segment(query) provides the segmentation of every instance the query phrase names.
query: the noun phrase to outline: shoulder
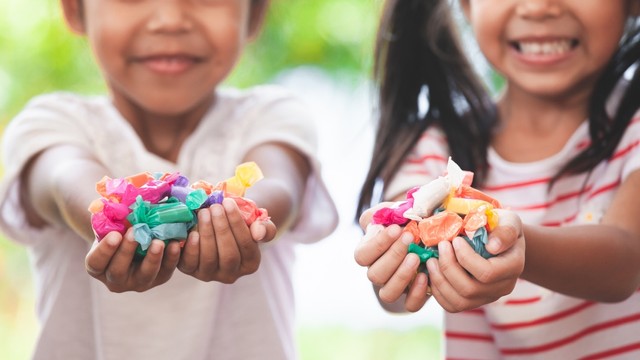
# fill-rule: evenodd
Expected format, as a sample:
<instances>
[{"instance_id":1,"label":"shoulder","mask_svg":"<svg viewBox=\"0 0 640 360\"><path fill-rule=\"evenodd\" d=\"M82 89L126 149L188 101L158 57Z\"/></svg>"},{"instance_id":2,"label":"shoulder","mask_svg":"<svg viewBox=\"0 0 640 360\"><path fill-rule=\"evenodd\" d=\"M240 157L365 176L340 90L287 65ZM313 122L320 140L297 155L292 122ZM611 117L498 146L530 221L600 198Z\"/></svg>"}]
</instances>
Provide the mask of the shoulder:
<instances>
[{"instance_id":1,"label":"shoulder","mask_svg":"<svg viewBox=\"0 0 640 360\"><path fill-rule=\"evenodd\" d=\"M77 94L69 92L64 92L56 92L39 95L31 99L25 106L24 110L28 110L36 108L45 108L54 109L60 111L80 110L89 109L103 103L106 98L101 96L89 96Z\"/></svg>"},{"instance_id":2,"label":"shoulder","mask_svg":"<svg viewBox=\"0 0 640 360\"><path fill-rule=\"evenodd\" d=\"M90 97L64 92L57 92L37 96L31 99L25 106L9 123L3 132L4 147L23 147L26 140L42 143L55 139L64 139L75 143L82 142L94 131L92 124L104 122L86 121L101 115L96 109L108 103L104 98Z\"/></svg>"},{"instance_id":3,"label":"shoulder","mask_svg":"<svg viewBox=\"0 0 640 360\"><path fill-rule=\"evenodd\" d=\"M261 85L245 89L240 89L226 88L218 91L219 106L234 108L234 113L245 116L258 112L264 117L270 114L276 114L280 116L293 113L308 113L308 108L301 99L289 90L281 86L275 85Z\"/></svg>"},{"instance_id":4,"label":"shoulder","mask_svg":"<svg viewBox=\"0 0 640 360\"><path fill-rule=\"evenodd\" d=\"M48 121L57 121L69 123L76 122L81 119L86 119L88 115L96 116L97 112L97 108L106 106L108 102L105 97L89 96L85 96L67 92L55 92L36 96L31 99L19 113L14 118L10 124L33 123L43 122L43 126Z\"/></svg>"}]
</instances>

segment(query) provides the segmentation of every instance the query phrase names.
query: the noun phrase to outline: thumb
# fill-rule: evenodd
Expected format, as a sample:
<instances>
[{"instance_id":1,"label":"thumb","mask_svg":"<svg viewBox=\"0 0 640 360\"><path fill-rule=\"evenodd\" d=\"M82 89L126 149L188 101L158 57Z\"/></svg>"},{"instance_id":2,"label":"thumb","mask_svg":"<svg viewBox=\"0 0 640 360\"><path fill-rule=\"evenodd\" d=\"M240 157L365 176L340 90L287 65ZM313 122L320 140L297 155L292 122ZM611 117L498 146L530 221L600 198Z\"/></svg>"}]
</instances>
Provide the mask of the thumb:
<instances>
[{"instance_id":1,"label":"thumb","mask_svg":"<svg viewBox=\"0 0 640 360\"><path fill-rule=\"evenodd\" d=\"M497 255L504 252L514 246L522 233L522 223L520 218L514 212L502 209L496 209L499 219L498 225L489 235L486 247L487 251L494 255Z\"/></svg>"}]
</instances>

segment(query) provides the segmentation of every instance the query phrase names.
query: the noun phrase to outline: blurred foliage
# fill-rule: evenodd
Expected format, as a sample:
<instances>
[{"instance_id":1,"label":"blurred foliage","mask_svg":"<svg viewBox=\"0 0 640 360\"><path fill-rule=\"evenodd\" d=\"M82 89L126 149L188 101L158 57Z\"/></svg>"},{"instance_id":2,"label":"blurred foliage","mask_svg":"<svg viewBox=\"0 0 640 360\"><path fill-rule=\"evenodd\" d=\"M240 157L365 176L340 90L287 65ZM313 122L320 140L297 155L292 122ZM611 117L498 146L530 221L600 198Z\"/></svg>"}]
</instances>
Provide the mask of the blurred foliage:
<instances>
[{"instance_id":1,"label":"blurred foliage","mask_svg":"<svg viewBox=\"0 0 640 360\"><path fill-rule=\"evenodd\" d=\"M298 341L300 352L300 360L391 360L395 359L410 360L435 360L442 359L441 339L442 329L426 327L404 331L377 329L365 331L356 331L344 328L334 328L302 329L298 331Z\"/></svg>"},{"instance_id":2,"label":"blurred foliage","mask_svg":"<svg viewBox=\"0 0 640 360\"><path fill-rule=\"evenodd\" d=\"M282 71L296 66L314 66L322 69L335 78L357 82L368 75L371 65L371 54L380 0L273 0L262 34L248 49L236 70L228 80L229 84L241 87L269 81ZM105 87L88 45L83 37L72 34L63 21L58 0L1 0L0 5L0 130L34 95L59 90L65 90L82 93L104 93ZM0 359L28 359L36 334L32 281L25 249L0 237ZM301 343L304 347L301 352L305 354L327 354L326 350L317 347L339 340L328 329L325 334L312 333L302 336ZM345 346L360 346L367 350L367 334L353 333L340 338ZM327 341L315 343L318 337ZM356 342L347 344L350 338Z\"/></svg>"},{"instance_id":3,"label":"blurred foliage","mask_svg":"<svg viewBox=\"0 0 640 360\"><path fill-rule=\"evenodd\" d=\"M267 82L284 69L305 65L317 66L337 77L359 79L368 74L371 61L371 53L380 0L272 0L271 5L262 34L249 48L238 67L228 81L234 85L242 87L257 83ZM64 23L57 0L5 0L0 2L0 90L0 124L4 124L34 95L61 89L84 93L104 92L104 86L93 60L89 47L83 37L73 35Z\"/></svg>"}]
</instances>

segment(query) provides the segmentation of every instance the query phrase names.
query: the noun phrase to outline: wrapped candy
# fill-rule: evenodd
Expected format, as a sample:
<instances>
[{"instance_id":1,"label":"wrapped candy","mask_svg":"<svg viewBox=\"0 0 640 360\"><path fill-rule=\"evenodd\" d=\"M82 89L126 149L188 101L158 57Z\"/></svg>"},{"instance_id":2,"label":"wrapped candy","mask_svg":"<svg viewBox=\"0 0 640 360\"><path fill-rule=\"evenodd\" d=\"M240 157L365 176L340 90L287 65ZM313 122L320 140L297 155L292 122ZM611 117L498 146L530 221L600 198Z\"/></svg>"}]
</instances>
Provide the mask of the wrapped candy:
<instances>
[{"instance_id":1,"label":"wrapped candy","mask_svg":"<svg viewBox=\"0 0 640 360\"><path fill-rule=\"evenodd\" d=\"M498 224L498 213L494 210L501 207L499 201L472 187L473 173L461 169L456 163L449 159L447 166L447 174L436 179L422 186L411 189L407 194L406 200L397 202L388 207L378 209L373 215L373 223L388 226L394 224L404 226L403 232L411 234L415 240L409 247L408 251L418 255L422 263L433 257L438 258L437 244L442 241L451 241L458 236L464 238L476 252L485 258L493 256L484 249L489 234Z\"/></svg>"},{"instance_id":2,"label":"wrapped candy","mask_svg":"<svg viewBox=\"0 0 640 360\"><path fill-rule=\"evenodd\" d=\"M243 197L248 188L264 177L257 164L250 162L238 165L235 176L214 185L202 180L196 181L192 185L186 177L178 173L142 173L123 178L113 179L106 176L96 184L96 191L102 196L90 203L89 210L92 214L91 219L92 227L98 241L102 240L110 231L116 231L124 235L128 228L133 227L135 240L139 243L136 254L144 257L153 239L158 239L167 242L171 240L184 240L197 223L196 211L220 202L226 197L233 199L236 203L246 224L250 225L255 221L269 219L267 210L259 207L251 200Z\"/></svg>"}]
</instances>

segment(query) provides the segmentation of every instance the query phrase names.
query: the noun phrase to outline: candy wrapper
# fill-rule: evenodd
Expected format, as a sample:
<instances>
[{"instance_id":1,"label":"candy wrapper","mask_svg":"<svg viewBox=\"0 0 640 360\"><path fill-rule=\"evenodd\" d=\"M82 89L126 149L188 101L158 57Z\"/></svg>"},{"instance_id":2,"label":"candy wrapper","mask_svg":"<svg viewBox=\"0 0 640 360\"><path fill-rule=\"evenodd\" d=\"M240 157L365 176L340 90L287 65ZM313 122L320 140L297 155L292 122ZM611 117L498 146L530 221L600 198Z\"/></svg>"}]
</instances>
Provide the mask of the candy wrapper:
<instances>
[{"instance_id":1,"label":"candy wrapper","mask_svg":"<svg viewBox=\"0 0 640 360\"><path fill-rule=\"evenodd\" d=\"M415 242L409 246L409 252L419 255L422 264L432 257L438 258L437 244L442 241L452 241L456 236L461 236L473 247L476 252L485 258L493 256L485 250L488 234L498 225L498 215L494 209L501 208L500 203L486 194L472 187L473 173L461 169L456 163L449 159L447 167L447 174L436 179L420 187L414 188L407 192L406 200L397 202L390 206L377 210L373 215L373 223L388 226L394 224L404 226L403 231L412 234Z\"/></svg>"},{"instance_id":2,"label":"candy wrapper","mask_svg":"<svg viewBox=\"0 0 640 360\"><path fill-rule=\"evenodd\" d=\"M90 203L89 210L92 214L91 219L92 227L98 241L102 240L110 231L116 231L124 235L128 228L133 227L135 240L139 243L136 254L144 257L152 240L157 239L167 242L171 240L184 240L197 222L196 211L220 202L225 198L231 198L236 202L247 225L251 225L255 220L268 220L267 209L258 208L252 200L244 198L245 190L264 177L257 164L250 162L238 165L234 176L215 185L202 180L192 183L179 173L157 173L153 174L146 172L123 178L112 179L106 176L96 184L96 191L102 196Z\"/></svg>"}]
</instances>

